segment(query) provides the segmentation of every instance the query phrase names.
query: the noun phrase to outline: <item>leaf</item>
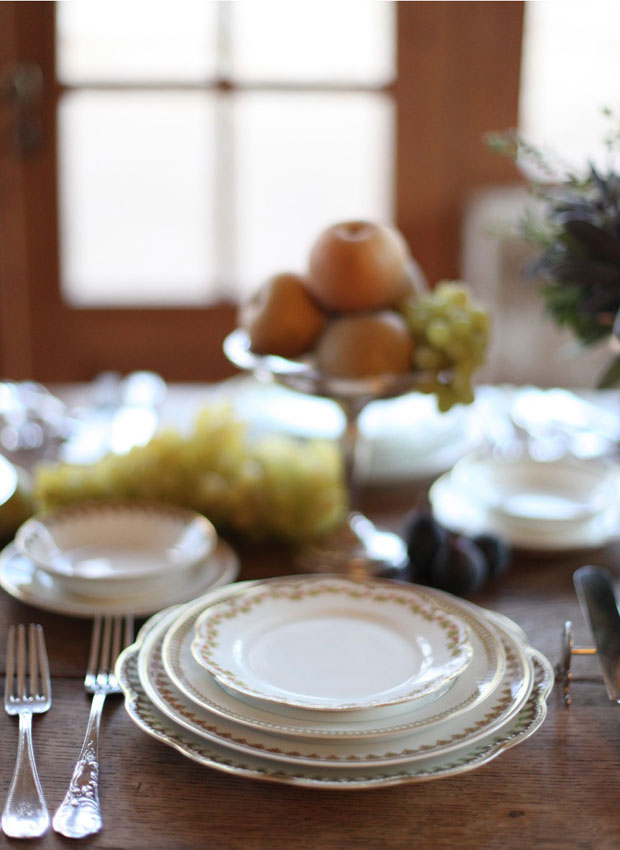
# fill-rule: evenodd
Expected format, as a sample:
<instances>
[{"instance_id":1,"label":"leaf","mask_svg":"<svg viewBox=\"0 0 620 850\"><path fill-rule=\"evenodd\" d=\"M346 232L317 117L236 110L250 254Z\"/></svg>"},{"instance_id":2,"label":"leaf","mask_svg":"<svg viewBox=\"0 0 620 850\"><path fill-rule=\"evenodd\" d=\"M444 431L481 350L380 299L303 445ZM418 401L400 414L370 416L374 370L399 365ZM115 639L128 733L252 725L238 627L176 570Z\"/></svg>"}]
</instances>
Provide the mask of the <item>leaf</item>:
<instances>
[{"instance_id":1,"label":"leaf","mask_svg":"<svg viewBox=\"0 0 620 850\"><path fill-rule=\"evenodd\" d=\"M620 354L614 357L603 372L598 381L597 388L602 389L608 389L617 386L620 382Z\"/></svg>"},{"instance_id":2,"label":"leaf","mask_svg":"<svg viewBox=\"0 0 620 850\"><path fill-rule=\"evenodd\" d=\"M574 283L589 286L608 286L620 284L620 264L614 265L600 261L577 258L567 258L549 264L548 269L549 273L561 281ZM620 287L618 287L618 293L620 298Z\"/></svg>"},{"instance_id":3,"label":"leaf","mask_svg":"<svg viewBox=\"0 0 620 850\"><path fill-rule=\"evenodd\" d=\"M620 263L620 239L616 236L610 234L588 221L580 220L572 220L564 223L565 230L584 244L592 251L594 255L602 259L606 259Z\"/></svg>"}]
</instances>

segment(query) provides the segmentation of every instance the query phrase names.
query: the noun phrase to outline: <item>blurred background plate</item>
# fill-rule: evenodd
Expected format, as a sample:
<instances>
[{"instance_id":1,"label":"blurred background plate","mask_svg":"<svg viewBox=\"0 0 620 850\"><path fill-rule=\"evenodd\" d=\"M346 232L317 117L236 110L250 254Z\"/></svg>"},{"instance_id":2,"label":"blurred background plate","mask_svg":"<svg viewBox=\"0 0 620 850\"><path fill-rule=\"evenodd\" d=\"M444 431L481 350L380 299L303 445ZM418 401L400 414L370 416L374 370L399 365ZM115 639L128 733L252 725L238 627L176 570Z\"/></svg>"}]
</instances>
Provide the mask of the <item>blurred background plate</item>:
<instances>
[{"instance_id":1,"label":"blurred background plate","mask_svg":"<svg viewBox=\"0 0 620 850\"><path fill-rule=\"evenodd\" d=\"M370 403L360 415L359 467L362 480L368 483L388 483L435 476L449 468L463 455L481 443L482 438L478 423L469 408L456 407L444 415L438 411L434 397L412 392L399 397ZM337 439L344 427L344 414L332 400L297 393L280 386L261 383L249 375L225 381L212 390L208 398L230 401L241 419L250 423L257 432L285 433L302 438Z\"/></svg>"}]
</instances>

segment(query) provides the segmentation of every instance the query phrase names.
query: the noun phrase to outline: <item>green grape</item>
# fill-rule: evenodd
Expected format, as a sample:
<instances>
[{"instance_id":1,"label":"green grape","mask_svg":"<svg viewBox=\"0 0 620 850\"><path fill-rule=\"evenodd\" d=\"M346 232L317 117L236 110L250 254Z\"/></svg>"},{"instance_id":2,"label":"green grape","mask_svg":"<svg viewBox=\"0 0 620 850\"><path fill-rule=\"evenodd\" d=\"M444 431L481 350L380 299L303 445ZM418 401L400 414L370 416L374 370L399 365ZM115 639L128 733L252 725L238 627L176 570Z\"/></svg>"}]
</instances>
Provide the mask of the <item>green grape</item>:
<instances>
[{"instance_id":1,"label":"green grape","mask_svg":"<svg viewBox=\"0 0 620 850\"><path fill-rule=\"evenodd\" d=\"M190 434L185 437L169 427L158 433L144 446L135 447L125 455L108 454L95 464L81 466L64 464L39 466L35 476L33 497L35 510L45 510L78 501L119 499L161 501L184 506L204 514L220 529L227 529L256 539L272 537L298 543L317 537L336 527L346 513L346 492L340 455L336 444L325 441L301 441L283 435L258 440L249 438L246 424L235 419L227 406L216 405L201 411Z\"/></svg>"},{"instance_id":2,"label":"green grape","mask_svg":"<svg viewBox=\"0 0 620 850\"><path fill-rule=\"evenodd\" d=\"M419 386L420 391L435 394L440 411L448 410L456 403L470 404L474 399L473 380L475 370L484 363L489 335L489 318L487 313L472 300L467 286L459 281L440 281L434 289L406 303L401 309L415 343L413 359L414 367L423 371L433 373L434 377L425 375Z\"/></svg>"},{"instance_id":3,"label":"green grape","mask_svg":"<svg viewBox=\"0 0 620 850\"><path fill-rule=\"evenodd\" d=\"M427 324L425 334L426 338L433 348L443 350L449 342L451 337L451 330L448 323L439 318L435 318Z\"/></svg>"}]
</instances>

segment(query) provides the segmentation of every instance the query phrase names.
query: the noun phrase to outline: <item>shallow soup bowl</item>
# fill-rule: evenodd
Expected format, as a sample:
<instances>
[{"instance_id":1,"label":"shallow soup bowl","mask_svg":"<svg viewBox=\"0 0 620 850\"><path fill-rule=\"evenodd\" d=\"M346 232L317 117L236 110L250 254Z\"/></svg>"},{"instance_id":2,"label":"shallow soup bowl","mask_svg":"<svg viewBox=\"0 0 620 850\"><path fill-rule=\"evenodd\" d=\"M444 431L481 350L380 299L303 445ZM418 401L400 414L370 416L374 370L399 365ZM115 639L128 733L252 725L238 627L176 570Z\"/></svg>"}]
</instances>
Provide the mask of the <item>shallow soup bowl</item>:
<instances>
[{"instance_id":1,"label":"shallow soup bowl","mask_svg":"<svg viewBox=\"0 0 620 850\"><path fill-rule=\"evenodd\" d=\"M169 505L125 502L95 502L73 505L33 516L18 529L15 540L17 549L69 593L96 598L122 597L160 586L180 578L196 564L209 556L217 544L217 533L207 518L193 511Z\"/></svg>"},{"instance_id":2,"label":"shallow soup bowl","mask_svg":"<svg viewBox=\"0 0 620 850\"><path fill-rule=\"evenodd\" d=\"M574 531L576 527L587 524L618 500L620 480L618 469L614 464L601 459L582 459L570 456L551 461L540 461L530 458L511 460L475 455L459 461L455 466L452 473L455 483L471 492L485 506L486 512L500 533L535 533L541 535L555 535Z\"/></svg>"}]
</instances>

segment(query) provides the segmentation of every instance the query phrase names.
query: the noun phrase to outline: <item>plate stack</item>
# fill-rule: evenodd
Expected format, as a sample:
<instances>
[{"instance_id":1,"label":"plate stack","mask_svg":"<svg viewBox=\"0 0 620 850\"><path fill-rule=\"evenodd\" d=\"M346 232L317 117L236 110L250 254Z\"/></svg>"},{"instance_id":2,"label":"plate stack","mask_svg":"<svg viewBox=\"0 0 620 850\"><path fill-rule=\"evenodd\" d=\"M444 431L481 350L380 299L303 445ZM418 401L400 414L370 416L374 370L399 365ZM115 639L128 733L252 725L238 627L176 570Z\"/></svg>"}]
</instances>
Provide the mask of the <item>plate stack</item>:
<instances>
[{"instance_id":1,"label":"plate stack","mask_svg":"<svg viewBox=\"0 0 620 850\"><path fill-rule=\"evenodd\" d=\"M139 728L199 763L238 775L311 787L332 788L364 788L427 780L471 770L531 735L543 721L554 675L549 661L529 645L521 629L507 618L436 590L390 580L311 575L238 583L216 589L191 602L159 613L145 624L136 642L120 656L116 669L126 698L126 709Z\"/></svg>"}]
</instances>

